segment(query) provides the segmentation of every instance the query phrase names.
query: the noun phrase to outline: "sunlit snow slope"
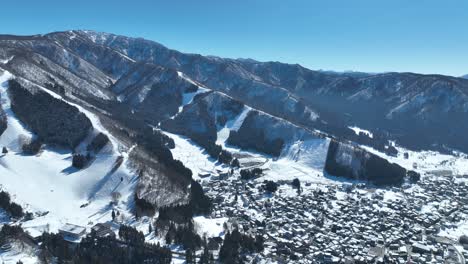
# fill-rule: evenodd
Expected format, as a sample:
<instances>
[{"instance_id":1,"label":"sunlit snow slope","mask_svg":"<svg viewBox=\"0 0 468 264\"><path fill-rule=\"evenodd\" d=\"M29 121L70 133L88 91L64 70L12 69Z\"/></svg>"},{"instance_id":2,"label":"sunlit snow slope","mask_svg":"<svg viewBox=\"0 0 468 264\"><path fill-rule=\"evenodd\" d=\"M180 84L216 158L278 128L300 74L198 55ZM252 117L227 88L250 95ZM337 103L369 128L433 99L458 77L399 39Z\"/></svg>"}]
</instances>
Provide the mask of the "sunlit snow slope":
<instances>
[{"instance_id":1,"label":"sunlit snow slope","mask_svg":"<svg viewBox=\"0 0 468 264\"><path fill-rule=\"evenodd\" d=\"M70 151L45 147L37 156L29 156L21 154L21 147L19 143L19 138L24 137L29 138L34 136L15 116L10 107L10 103L7 92L8 88L7 80L13 77L6 71L0 78L2 106L7 116L8 125L6 130L0 137L0 146L5 146L10 150L7 154L0 157L0 181L3 189L10 193L16 202L20 203L27 211L36 212L50 212L44 216L38 217L25 223L25 227L36 227L42 231L48 228L51 232L55 231L67 222L83 225L87 223L106 221L110 219L109 204L112 192L121 192L123 201L127 201L131 197L134 179L134 175L126 165L126 153L119 153L118 142L101 126L97 117L82 108L78 108L92 121L95 130L92 135L99 131L108 135L111 142L99 152L91 165L81 170L71 167L72 154ZM125 160L121 166L112 173L113 168L119 156L123 156ZM43 227L47 223L47 228Z\"/></svg>"}]
</instances>

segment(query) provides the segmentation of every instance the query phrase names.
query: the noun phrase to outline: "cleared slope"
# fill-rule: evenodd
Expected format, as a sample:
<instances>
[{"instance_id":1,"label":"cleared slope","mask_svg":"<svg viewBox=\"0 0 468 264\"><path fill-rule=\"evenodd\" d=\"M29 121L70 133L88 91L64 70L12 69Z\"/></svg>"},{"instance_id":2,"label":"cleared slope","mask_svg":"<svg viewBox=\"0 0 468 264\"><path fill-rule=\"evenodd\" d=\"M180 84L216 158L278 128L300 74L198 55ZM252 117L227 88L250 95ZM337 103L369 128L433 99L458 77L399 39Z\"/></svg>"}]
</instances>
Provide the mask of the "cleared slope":
<instances>
[{"instance_id":1,"label":"cleared slope","mask_svg":"<svg viewBox=\"0 0 468 264\"><path fill-rule=\"evenodd\" d=\"M16 117L11 110L7 90L8 89L6 80L12 77L9 73L4 73L1 78L1 88L2 106L7 116L8 125L7 129L0 137L0 146L8 146L10 152L0 158L0 180L4 189L14 196L16 201L24 206L27 211L48 213L46 215L24 223L24 227L42 231L47 230L54 232L65 223L69 222L84 225L99 221L110 221L110 209L111 193L117 191L122 194L122 210L127 210L129 206L128 201L132 199L135 175L126 165L126 161L112 173L115 164L118 157L127 154L118 152L119 144L110 134L111 142L97 154L91 165L82 170L77 170L71 166L72 152L65 150L46 147L37 156L26 156L21 153L21 145L17 138L34 136ZM83 113L91 120L95 130L107 134L97 119L92 113L80 108Z\"/></svg>"}]
</instances>

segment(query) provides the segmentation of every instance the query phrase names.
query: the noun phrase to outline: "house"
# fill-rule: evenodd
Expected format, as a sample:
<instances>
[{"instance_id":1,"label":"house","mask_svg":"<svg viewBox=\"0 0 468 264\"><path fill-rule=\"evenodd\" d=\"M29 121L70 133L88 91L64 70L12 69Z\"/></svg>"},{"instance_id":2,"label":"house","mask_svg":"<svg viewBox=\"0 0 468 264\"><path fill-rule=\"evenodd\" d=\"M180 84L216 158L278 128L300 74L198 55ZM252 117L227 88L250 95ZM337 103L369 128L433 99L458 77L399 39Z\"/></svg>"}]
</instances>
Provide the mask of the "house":
<instances>
[{"instance_id":1,"label":"house","mask_svg":"<svg viewBox=\"0 0 468 264\"><path fill-rule=\"evenodd\" d=\"M412 246L412 252L416 253L425 254L429 253L431 252L431 248L425 245L418 243L414 243Z\"/></svg>"},{"instance_id":2,"label":"house","mask_svg":"<svg viewBox=\"0 0 468 264\"><path fill-rule=\"evenodd\" d=\"M211 174L207 172L199 172L198 175L200 178L206 178L210 176Z\"/></svg>"},{"instance_id":3,"label":"house","mask_svg":"<svg viewBox=\"0 0 468 264\"><path fill-rule=\"evenodd\" d=\"M91 228L92 232L96 232L94 233L99 237L115 237L115 233L111 230L110 225L109 223L99 223L97 224Z\"/></svg>"},{"instance_id":4,"label":"house","mask_svg":"<svg viewBox=\"0 0 468 264\"><path fill-rule=\"evenodd\" d=\"M67 240L79 240L81 236L85 234L86 232L86 228L84 227L68 223L66 223L63 227L59 229L59 233Z\"/></svg>"},{"instance_id":5,"label":"house","mask_svg":"<svg viewBox=\"0 0 468 264\"><path fill-rule=\"evenodd\" d=\"M43 233L47 231L48 229L44 227L44 228L37 227L31 228L24 228L25 232L25 237L24 237L26 241L25 242L31 245L37 245L39 242L41 238Z\"/></svg>"}]
</instances>

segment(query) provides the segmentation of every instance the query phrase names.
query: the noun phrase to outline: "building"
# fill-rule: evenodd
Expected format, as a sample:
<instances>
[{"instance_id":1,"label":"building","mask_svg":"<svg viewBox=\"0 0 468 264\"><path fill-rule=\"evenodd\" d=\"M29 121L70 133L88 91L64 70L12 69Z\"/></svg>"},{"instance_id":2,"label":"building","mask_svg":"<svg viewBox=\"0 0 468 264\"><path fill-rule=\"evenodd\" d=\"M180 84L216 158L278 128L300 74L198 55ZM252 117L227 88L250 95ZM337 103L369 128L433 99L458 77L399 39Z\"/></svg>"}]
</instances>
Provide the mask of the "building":
<instances>
[{"instance_id":1,"label":"building","mask_svg":"<svg viewBox=\"0 0 468 264\"><path fill-rule=\"evenodd\" d=\"M106 237L110 236L111 237L115 237L115 233L111 230L110 225L109 223L99 223L97 224L91 228L93 232L95 232L96 235L100 237Z\"/></svg>"},{"instance_id":2,"label":"building","mask_svg":"<svg viewBox=\"0 0 468 264\"><path fill-rule=\"evenodd\" d=\"M200 178L206 178L210 176L211 174L207 172L199 172L198 175Z\"/></svg>"},{"instance_id":3,"label":"building","mask_svg":"<svg viewBox=\"0 0 468 264\"><path fill-rule=\"evenodd\" d=\"M59 233L67 240L79 240L86 232L86 228L84 227L68 223L66 223L63 227L59 229Z\"/></svg>"}]
</instances>

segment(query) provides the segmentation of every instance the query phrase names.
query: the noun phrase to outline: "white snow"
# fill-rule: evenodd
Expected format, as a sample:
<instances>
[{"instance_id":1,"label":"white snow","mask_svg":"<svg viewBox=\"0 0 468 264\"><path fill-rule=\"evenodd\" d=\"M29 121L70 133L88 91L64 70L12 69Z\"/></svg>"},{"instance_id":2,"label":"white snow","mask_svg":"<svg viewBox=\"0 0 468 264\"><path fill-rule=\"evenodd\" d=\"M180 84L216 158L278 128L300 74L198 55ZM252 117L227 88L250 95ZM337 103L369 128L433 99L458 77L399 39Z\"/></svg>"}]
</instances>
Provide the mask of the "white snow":
<instances>
[{"instance_id":1,"label":"white snow","mask_svg":"<svg viewBox=\"0 0 468 264\"><path fill-rule=\"evenodd\" d=\"M124 152L120 153L116 151L118 143L103 127L96 116L84 109L77 106L91 121L96 131L103 132L109 136L111 143L98 153L92 164L81 170L77 170L71 166L72 153L68 150L56 149L46 146L37 156L26 156L21 153L21 146L17 138L21 136L26 137L33 136L16 117L11 110L7 92L7 80L13 76L5 72L0 78L1 86L0 91L2 99L2 106L6 113L8 125L6 130L0 137L0 146L8 146L9 150L7 154L0 157L0 176L1 188L10 193L15 201L21 204L26 211L37 212L49 212L45 215L23 223L23 228L31 230L55 232L66 223L78 224L89 228L97 222L105 222L111 220L109 203L111 199L111 192L121 192L122 210L128 210L127 202L132 196L136 176L126 165L126 161L112 173L116 161L119 156L126 156Z\"/></svg>"},{"instance_id":2,"label":"white snow","mask_svg":"<svg viewBox=\"0 0 468 264\"><path fill-rule=\"evenodd\" d=\"M171 117L171 119L173 119L179 114L182 112L185 106L192 103L194 97L199 94L205 93L210 91L211 90L204 87L203 87L196 83L192 80L186 76L181 72L177 72L179 77L182 78L192 84L197 86L198 87L197 91L190 93L184 93L183 95L183 99L182 104L183 105L179 106L178 113Z\"/></svg>"},{"instance_id":3,"label":"white snow","mask_svg":"<svg viewBox=\"0 0 468 264\"><path fill-rule=\"evenodd\" d=\"M328 184L335 181L323 177L323 169L328 148L329 143L329 139L311 139L303 142L299 141L285 148L282 155L277 159L273 159L269 156L256 152L243 150L229 146L222 142L223 148L240 157L239 161L244 168L249 167L261 167L264 171L265 175L257 180L262 181L266 179L283 180L290 180L297 178L305 182L312 182L320 184ZM171 150L174 158L183 162L185 166L192 170L194 179L200 179L199 173L210 173L218 170L226 170L226 167L207 155L202 148L186 137L162 131L174 140L175 144L175 148Z\"/></svg>"},{"instance_id":4,"label":"white snow","mask_svg":"<svg viewBox=\"0 0 468 264\"><path fill-rule=\"evenodd\" d=\"M188 77L182 72L178 71L177 74L178 72L178 76L184 79L194 85L198 86L200 89L200 85L192 80Z\"/></svg>"},{"instance_id":5,"label":"white snow","mask_svg":"<svg viewBox=\"0 0 468 264\"><path fill-rule=\"evenodd\" d=\"M325 164L326 156L330 140L327 138L322 139L319 138L302 141L297 141L285 147L282 153L278 159L269 159L260 167L264 169L265 176L257 180L262 181L265 179L280 180L290 180L297 178L302 182L306 182L320 184L332 184L337 181L334 181L324 177L323 171Z\"/></svg>"},{"instance_id":6,"label":"white snow","mask_svg":"<svg viewBox=\"0 0 468 264\"><path fill-rule=\"evenodd\" d=\"M36 255L34 251L26 246L21 245L20 243L14 243L13 242L12 247L9 251L0 253L0 263L11 264L19 263L17 262L20 261L25 264L36 264L41 263Z\"/></svg>"},{"instance_id":7,"label":"white snow","mask_svg":"<svg viewBox=\"0 0 468 264\"><path fill-rule=\"evenodd\" d=\"M290 145L285 148L280 158L290 160L307 167L313 168L317 170L323 170L330 141L328 138L319 138L315 139L311 139L303 141L297 141Z\"/></svg>"},{"instance_id":8,"label":"white snow","mask_svg":"<svg viewBox=\"0 0 468 264\"><path fill-rule=\"evenodd\" d=\"M231 130L237 131L241 126L248 114L252 109L246 105L242 112L237 116L226 122L225 126L218 130L216 144L221 145L225 149L234 154L239 160L243 168L254 167L260 167L264 170L265 176L259 179L290 180L298 177L301 181L310 182L332 182L323 177L323 170L329 143L329 138L319 138L303 140L298 140L286 146L279 158L273 158L269 156L258 152L242 150L238 148L225 144ZM183 162L185 166L192 170L194 179L200 179L199 173L208 173L213 174L217 170L225 170L228 168L208 156L200 146L185 137L162 131L174 140L175 144L175 148L171 150L174 158Z\"/></svg>"},{"instance_id":9,"label":"white snow","mask_svg":"<svg viewBox=\"0 0 468 264\"><path fill-rule=\"evenodd\" d=\"M449 229L441 230L438 235L450 238L456 241L460 238L461 235L468 235L468 220L465 220L461 222L454 228Z\"/></svg>"},{"instance_id":10,"label":"white snow","mask_svg":"<svg viewBox=\"0 0 468 264\"><path fill-rule=\"evenodd\" d=\"M225 147L225 143L229 136L231 130L236 131L238 131L242 125L244 121L251 109L250 107L246 106L244 106L244 108L242 112L236 117L226 122L225 126L220 129L217 133L217 139L216 144L218 144Z\"/></svg>"},{"instance_id":11,"label":"white snow","mask_svg":"<svg viewBox=\"0 0 468 264\"><path fill-rule=\"evenodd\" d=\"M404 198L403 194L400 192L396 192L389 190L387 190L383 192L384 196L384 201L395 200L399 200L397 199L403 200Z\"/></svg>"},{"instance_id":12,"label":"white snow","mask_svg":"<svg viewBox=\"0 0 468 264\"><path fill-rule=\"evenodd\" d=\"M194 97L199 94L208 92L210 90L201 87L200 86L196 92L188 93L184 93L183 96L183 101L181 106L179 107L178 112L173 118L182 112L185 106L191 103L192 103Z\"/></svg>"},{"instance_id":13,"label":"white snow","mask_svg":"<svg viewBox=\"0 0 468 264\"><path fill-rule=\"evenodd\" d=\"M272 159L271 157L258 153L232 148L226 148L231 152L244 157L239 159L244 168L246 166L259 166L264 169L265 175L257 180L262 181L265 179L284 180L290 180L297 178L305 182L312 182L320 184L327 184L337 182L323 177L323 168L329 143L329 139L318 139L304 142L295 142L296 146L288 148L291 151L287 152L278 159ZM213 159L198 145L186 137L162 131L167 135L173 139L175 143L175 148L171 150L174 158L183 162L185 166L192 170L194 179L200 179L199 173L211 173L215 174L216 170L226 170L227 167ZM301 151L294 152L299 149L299 144ZM294 155L298 159L294 161Z\"/></svg>"},{"instance_id":14,"label":"white snow","mask_svg":"<svg viewBox=\"0 0 468 264\"><path fill-rule=\"evenodd\" d=\"M463 175L468 174L468 155L462 153L444 154L434 151L412 151L396 145L395 146L398 151L398 155L395 157L387 155L370 147L362 146L365 149L370 152L382 157L403 167L409 170L414 170L421 173L434 173L446 171L450 171L455 175ZM408 152L408 159L405 159L404 154Z\"/></svg>"},{"instance_id":15,"label":"white snow","mask_svg":"<svg viewBox=\"0 0 468 264\"><path fill-rule=\"evenodd\" d=\"M368 130L362 129L356 126L350 126L347 128L349 128L355 132L357 136L358 135L362 132L363 133L367 135L368 137L373 138L373 133L372 133Z\"/></svg>"},{"instance_id":16,"label":"white snow","mask_svg":"<svg viewBox=\"0 0 468 264\"><path fill-rule=\"evenodd\" d=\"M69 39L72 40L76 38L76 36L75 31L74 33L71 29L70 31L68 31L70 35Z\"/></svg>"},{"instance_id":17,"label":"white snow","mask_svg":"<svg viewBox=\"0 0 468 264\"><path fill-rule=\"evenodd\" d=\"M3 84L7 81L12 78L11 72L10 74L8 71L4 71L0 76L0 85L3 86Z\"/></svg>"},{"instance_id":18,"label":"white snow","mask_svg":"<svg viewBox=\"0 0 468 264\"><path fill-rule=\"evenodd\" d=\"M173 139L175 143L175 148L171 150L173 155L174 159L180 160L185 166L192 170L194 180L195 179L200 179L199 173L208 173L215 172L217 168L221 170L225 169L225 166L219 163L208 155L202 148L188 138L178 135L163 131L161 131Z\"/></svg>"},{"instance_id":19,"label":"white snow","mask_svg":"<svg viewBox=\"0 0 468 264\"><path fill-rule=\"evenodd\" d=\"M0 63L4 64L8 64L14 57L15 56L11 56L10 58L4 60L0 60Z\"/></svg>"},{"instance_id":20,"label":"white snow","mask_svg":"<svg viewBox=\"0 0 468 264\"><path fill-rule=\"evenodd\" d=\"M204 235L207 237L217 237L225 235L224 234L224 230L223 225L226 221L227 223L228 218L207 218L203 216L198 216L193 218L195 226L196 229L199 234L203 236Z\"/></svg>"},{"instance_id":21,"label":"white snow","mask_svg":"<svg viewBox=\"0 0 468 264\"><path fill-rule=\"evenodd\" d=\"M230 129L234 131L238 131L242 125L244 121L251 109L250 107L246 106L244 106L244 108L240 115L234 120Z\"/></svg>"}]
</instances>

